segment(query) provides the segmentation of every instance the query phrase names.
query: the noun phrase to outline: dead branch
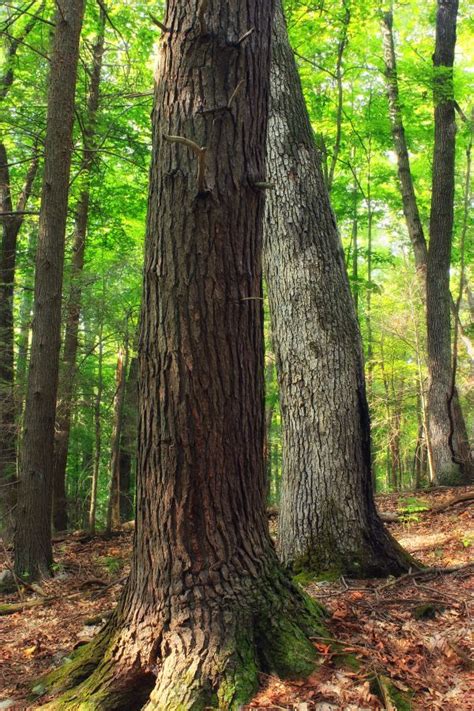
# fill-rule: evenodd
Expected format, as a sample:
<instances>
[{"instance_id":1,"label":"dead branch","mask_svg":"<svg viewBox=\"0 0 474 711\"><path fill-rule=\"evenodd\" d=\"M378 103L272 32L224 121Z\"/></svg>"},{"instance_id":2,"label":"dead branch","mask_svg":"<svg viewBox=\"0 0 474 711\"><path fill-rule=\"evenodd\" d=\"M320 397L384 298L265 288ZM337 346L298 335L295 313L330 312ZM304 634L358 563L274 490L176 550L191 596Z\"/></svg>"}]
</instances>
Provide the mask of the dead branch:
<instances>
[{"instance_id":1,"label":"dead branch","mask_svg":"<svg viewBox=\"0 0 474 711\"><path fill-rule=\"evenodd\" d=\"M457 496L440 505L432 507L430 511L434 513L439 513L444 511L460 503L474 501L474 491L471 491Z\"/></svg>"},{"instance_id":2,"label":"dead branch","mask_svg":"<svg viewBox=\"0 0 474 711\"><path fill-rule=\"evenodd\" d=\"M390 580L377 589L378 592L387 588L397 585L410 579L415 579L420 577L451 574L461 572L467 572L474 569L474 563L467 563L469 564L447 567L431 567L413 571L405 574L396 579Z\"/></svg>"},{"instance_id":3,"label":"dead branch","mask_svg":"<svg viewBox=\"0 0 474 711\"><path fill-rule=\"evenodd\" d=\"M443 503L436 506L433 506L422 511L419 513L441 513L458 504L474 501L474 491L470 491L459 495ZM404 519L400 514L392 512L379 512L379 516L382 521L390 523L393 522L400 522Z\"/></svg>"},{"instance_id":4,"label":"dead branch","mask_svg":"<svg viewBox=\"0 0 474 711\"><path fill-rule=\"evenodd\" d=\"M0 616L4 616L21 612L26 609L37 607L50 604L53 600L57 599L54 597L50 597L48 598L43 598L30 600L17 603L5 604L0 605Z\"/></svg>"},{"instance_id":5,"label":"dead branch","mask_svg":"<svg viewBox=\"0 0 474 711\"><path fill-rule=\"evenodd\" d=\"M197 177L198 191L200 194L205 192L205 162L207 147L201 147L194 141L185 137L169 135L163 134L163 139L168 142L181 144L186 146L194 152L198 160Z\"/></svg>"}]
</instances>

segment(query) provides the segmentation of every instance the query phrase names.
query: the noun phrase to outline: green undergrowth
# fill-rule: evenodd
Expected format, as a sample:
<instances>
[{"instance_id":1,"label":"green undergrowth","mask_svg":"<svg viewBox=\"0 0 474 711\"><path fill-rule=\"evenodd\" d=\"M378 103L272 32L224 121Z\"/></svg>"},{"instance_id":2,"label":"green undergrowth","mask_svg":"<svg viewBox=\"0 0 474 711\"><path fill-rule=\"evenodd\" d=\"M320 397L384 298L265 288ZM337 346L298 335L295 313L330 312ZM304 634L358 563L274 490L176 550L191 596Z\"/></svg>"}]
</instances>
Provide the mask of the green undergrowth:
<instances>
[{"instance_id":1,"label":"green undergrowth","mask_svg":"<svg viewBox=\"0 0 474 711\"><path fill-rule=\"evenodd\" d=\"M325 571L317 572L303 568L293 576L293 581L303 587L315 582L336 582L340 578L342 573L340 569L330 569Z\"/></svg>"},{"instance_id":2,"label":"green undergrowth","mask_svg":"<svg viewBox=\"0 0 474 711\"><path fill-rule=\"evenodd\" d=\"M382 674L377 674L372 677L370 684L370 689L372 693L380 698L383 703L385 708L394 708L398 711L412 711L412 701L414 696L414 692L409 690L408 691L398 688L389 678Z\"/></svg>"},{"instance_id":3,"label":"green undergrowth","mask_svg":"<svg viewBox=\"0 0 474 711\"><path fill-rule=\"evenodd\" d=\"M420 519L419 514L429 510L430 508L429 504L421 498L415 497L409 497L405 499L400 499L399 504L398 511L402 520L406 522L418 522Z\"/></svg>"}]
</instances>

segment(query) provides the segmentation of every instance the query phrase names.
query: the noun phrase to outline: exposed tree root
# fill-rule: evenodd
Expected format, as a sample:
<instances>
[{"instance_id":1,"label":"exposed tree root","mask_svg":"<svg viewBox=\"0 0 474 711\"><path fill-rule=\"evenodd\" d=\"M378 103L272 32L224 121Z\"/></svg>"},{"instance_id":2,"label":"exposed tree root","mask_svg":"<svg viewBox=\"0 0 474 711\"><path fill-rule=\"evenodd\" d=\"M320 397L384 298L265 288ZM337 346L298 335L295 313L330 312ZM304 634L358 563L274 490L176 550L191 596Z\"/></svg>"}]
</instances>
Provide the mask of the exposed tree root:
<instances>
[{"instance_id":1,"label":"exposed tree root","mask_svg":"<svg viewBox=\"0 0 474 711\"><path fill-rule=\"evenodd\" d=\"M141 709L167 711L213 708L235 710L249 700L258 688L258 674L262 671L288 678L301 678L312 672L317 659L317 652L310 639L311 635L324 633L324 610L279 573L268 589L262 585L259 590L242 589L242 597L223 607L221 599L206 601L175 611L175 617L165 626L157 619L154 629L148 619L136 634L114 615L96 641L79 649L70 663L50 674L41 684L50 692L61 690L66 692L42 708L57 711L112 711ZM140 639L156 640L151 646Z\"/></svg>"}]
</instances>

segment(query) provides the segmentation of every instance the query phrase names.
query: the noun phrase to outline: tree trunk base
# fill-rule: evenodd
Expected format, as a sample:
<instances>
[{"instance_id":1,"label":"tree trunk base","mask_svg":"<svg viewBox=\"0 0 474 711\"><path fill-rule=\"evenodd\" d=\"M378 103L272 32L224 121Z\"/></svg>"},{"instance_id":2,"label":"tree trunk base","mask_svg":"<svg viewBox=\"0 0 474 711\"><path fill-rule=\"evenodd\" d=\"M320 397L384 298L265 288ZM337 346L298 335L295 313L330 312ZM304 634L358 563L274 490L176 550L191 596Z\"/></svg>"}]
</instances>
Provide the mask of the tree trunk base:
<instances>
[{"instance_id":1,"label":"tree trunk base","mask_svg":"<svg viewBox=\"0 0 474 711\"><path fill-rule=\"evenodd\" d=\"M397 577L422 566L404 550L385 528L381 522L374 522L360 538L358 545L347 545L351 538L349 533L345 541L342 537L339 541L329 541L322 535L318 538L316 543L309 542L306 549L302 548L295 554L293 559L284 561L295 574L308 573L314 577L330 574L334 576L344 575L350 577L362 579L386 577L392 575Z\"/></svg>"},{"instance_id":2,"label":"tree trunk base","mask_svg":"<svg viewBox=\"0 0 474 711\"><path fill-rule=\"evenodd\" d=\"M258 676L261 671L285 678L300 678L309 675L316 664L317 652L309 637L325 633L323 622L325 611L280 573L278 580L265 589L257 583L241 595L251 594L251 600L239 599L232 605L222 607L220 603L195 607L185 615L180 613L165 626L158 619L153 630L148 615L135 635L117 614L95 641L79 650L71 662L50 674L43 683L49 692L60 691L66 692L42 708L58 711L132 711L142 709L149 711L182 711L212 708L223 709L237 709L247 702L258 689ZM136 642L141 639L153 640L150 645Z\"/></svg>"}]
</instances>

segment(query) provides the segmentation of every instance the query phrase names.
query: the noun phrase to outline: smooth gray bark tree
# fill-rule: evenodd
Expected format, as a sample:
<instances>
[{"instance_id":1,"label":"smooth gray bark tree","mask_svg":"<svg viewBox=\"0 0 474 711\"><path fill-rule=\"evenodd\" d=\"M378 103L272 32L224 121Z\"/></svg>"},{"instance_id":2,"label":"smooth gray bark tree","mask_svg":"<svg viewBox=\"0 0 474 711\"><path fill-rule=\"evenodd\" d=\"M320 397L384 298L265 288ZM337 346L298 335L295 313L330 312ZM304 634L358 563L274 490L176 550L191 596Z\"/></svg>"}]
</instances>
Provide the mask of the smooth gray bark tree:
<instances>
[{"instance_id":1,"label":"smooth gray bark tree","mask_svg":"<svg viewBox=\"0 0 474 711\"><path fill-rule=\"evenodd\" d=\"M343 251L322 173L318 154L285 24L282 8L278 1L274 23L271 80L271 106L267 146L269 175L276 188L268 194L264 243L264 272L267 283L279 382L283 425L283 473L279 546L282 559L295 570L306 569L317 571L332 569L359 576L401 574L414 564L384 528L375 510L371 470L369 413L366 398L361 339L345 266Z\"/></svg>"}]
</instances>

